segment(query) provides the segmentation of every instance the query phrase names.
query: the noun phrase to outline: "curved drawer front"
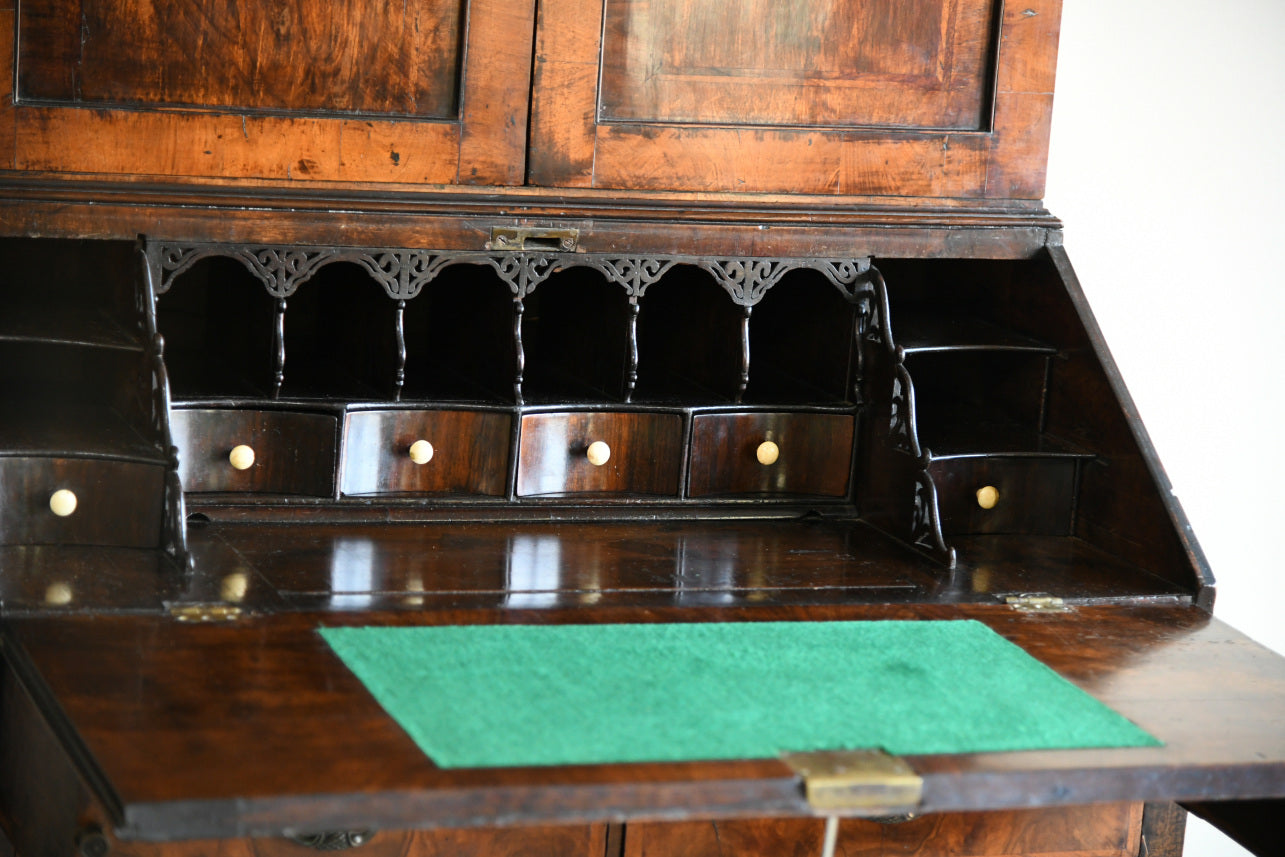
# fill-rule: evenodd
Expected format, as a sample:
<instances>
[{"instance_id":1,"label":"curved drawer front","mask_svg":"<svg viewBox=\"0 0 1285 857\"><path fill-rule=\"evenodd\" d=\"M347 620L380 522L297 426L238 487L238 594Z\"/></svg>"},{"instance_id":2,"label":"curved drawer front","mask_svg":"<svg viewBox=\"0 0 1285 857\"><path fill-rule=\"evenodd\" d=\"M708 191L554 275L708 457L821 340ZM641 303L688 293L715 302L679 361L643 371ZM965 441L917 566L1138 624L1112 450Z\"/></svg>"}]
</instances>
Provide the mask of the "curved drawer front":
<instances>
[{"instance_id":1,"label":"curved drawer front","mask_svg":"<svg viewBox=\"0 0 1285 857\"><path fill-rule=\"evenodd\" d=\"M33 457L0 458L0 544L80 544L109 546L154 547L160 545L164 469L162 465L85 459Z\"/></svg>"},{"instance_id":2,"label":"curved drawer front","mask_svg":"<svg viewBox=\"0 0 1285 857\"><path fill-rule=\"evenodd\" d=\"M174 410L171 419L172 433L180 454L180 476L185 492L252 492L324 496L333 495L337 420L330 415L279 411L204 409ZM239 451L241 468L233 465L233 450Z\"/></svg>"},{"instance_id":3,"label":"curved drawer front","mask_svg":"<svg viewBox=\"0 0 1285 857\"><path fill-rule=\"evenodd\" d=\"M699 414L693 417L689 493L691 497L744 494L770 494L825 497L846 497L851 473L855 417L844 414L744 413L740 414Z\"/></svg>"},{"instance_id":4,"label":"curved drawer front","mask_svg":"<svg viewBox=\"0 0 1285 857\"><path fill-rule=\"evenodd\" d=\"M351 412L346 416L340 480L341 493L348 495L403 493L461 494L496 496L505 495L512 421L509 413L460 410L425 411L405 410L382 410Z\"/></svg>"},{"instance_id":5,"label":"curved drawer front","mask_svg":"<svg viewBox=\"0 0 1285 857\"><path fill-rule=\"evenodd\" d=\"M517 486L517 495L529 496L601 493L678 496L682 451L682 418L676 414L592 412L530 414L522 417ZM607 457L602 463L594 464L590 456L600 458L604 451Z\"/></svg>"},{"instance_id":6,"label":"curved drawer front","mask_svg":"<svg viewBox=\"0 0 1285 857\"><path fill-rule=\"evenodd\" d=\"M1006 533L1052 535L1070 534L1076 483L1077 460L1066 458L993 457L934 459L929 468L937 490L943 533Z\"/></svg>"}]
</instances>

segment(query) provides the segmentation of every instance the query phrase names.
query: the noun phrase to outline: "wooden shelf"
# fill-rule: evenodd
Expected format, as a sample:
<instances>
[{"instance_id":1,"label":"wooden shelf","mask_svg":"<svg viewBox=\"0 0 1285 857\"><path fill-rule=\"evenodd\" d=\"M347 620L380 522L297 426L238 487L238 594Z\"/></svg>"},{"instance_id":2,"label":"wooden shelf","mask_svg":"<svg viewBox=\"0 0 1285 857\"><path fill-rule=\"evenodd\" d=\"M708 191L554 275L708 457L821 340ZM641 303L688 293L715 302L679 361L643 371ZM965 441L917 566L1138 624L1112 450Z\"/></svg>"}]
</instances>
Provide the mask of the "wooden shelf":
<instances>
[{"instance_id":1,"label":"wooden shelf","mask_svg":"<svg viewBox=\"0 0 1285 857\"><path fill-rule=\"evenodd\" d=\"M994 423L971 423L952 426L948 431L936 431L920 426L921 445L931 451L933 459L1001 456L1016 457L1023 456L1053 458L1075 458L1092 459L1094 455L1080 447L1025 426L998 422Z\"/></svg>"},{"instance_id":2,"label":"wooden shelf","mask_svg":"<svg viewBox=\"0 0 1285 857\"><path fill-rule=\"evenodd\" d=\"M900 309L894 307L892 312L893 341L902 347L908 355L919 353L959 351L1008 351L1041 354L1057 354L1056 348L1032 338L1013 332L991 322L967 316L944 316L919 313L910 308Z\"/></svg>"},{"instance_id":3,"label":"wooden shelf","mask_svg":"<svg viewBox=\"0 0 1285 857\"><path fill-rule=\"evenodd\" d=\"M19 342L99 348L137 352L144 352L145 344L143 340L102 309L70 304L56 307L27 305L7 306L0 309L0 342Z\"/></svg>"},{"instance_id":4,"label":"wooden shelf","mask_svg":"<svg viewBox=\"0 0 1285 857\"><path fill-rule=\"evenodd\" d=\"M147 439L121 415L107 406L55 403L45 401L9 402L0 411L0 456L39 456L52 455L159 463L167 461L164 451Z\"/></svg>"}]
</instances>

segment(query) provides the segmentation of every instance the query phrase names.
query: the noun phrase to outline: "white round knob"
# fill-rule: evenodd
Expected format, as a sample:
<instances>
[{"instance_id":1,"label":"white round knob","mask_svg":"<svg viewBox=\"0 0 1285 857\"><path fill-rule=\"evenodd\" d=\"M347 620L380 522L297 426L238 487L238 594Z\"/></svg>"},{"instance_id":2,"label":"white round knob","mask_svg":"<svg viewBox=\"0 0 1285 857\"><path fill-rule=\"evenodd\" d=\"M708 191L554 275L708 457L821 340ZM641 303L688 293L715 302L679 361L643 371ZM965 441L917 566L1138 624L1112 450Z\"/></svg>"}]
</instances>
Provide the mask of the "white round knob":
<instances>
[{"instance_id":1,"label":"white round knob","mask_svg":"<svg viewBox=\"0 0 1285 857\"><path fill-rule=\"evenodd\" d=\"M72 515L77 508L78 500L76 496L71 490L65 489L59 489L50 496L49 503L50 510L57 516L62 517L66 517Z\"/></svg>"},{"instance_id":2,"label":"white round knob","mask_svg":"<svg viewBox=\"0 0 1285 857\"><path fill-rule=\"evenodd\" d=\"M1000 493L996 487L988 485L981 488L976 491L976 499L979 507L986 510L994 508L997 504L1000 498Z\"/></svg>"},{"instance_id":3,"label":"white round knob","mask_svg":"<svg viewBox=\"0 0 1285 857\"><path fill-rule=\"evenodd\" d=\"M232 467L237 470L242 471L249 469L255 463L255 452L250 446L242 444L234 447L229 454L229 461Z\"/></svg>"},{"instance_id":4,"label":"white round knob","mask_svg":"<svg viewBox=\"0 0 1285 857\"><path fill-rule=\"evenodd\" d=\"M756 456L757 460L761 465L768 466L773 464L779 459L779 448L777 444L769 440L761 443L756 450Z\"/></svg>"},{"instance_id":5,"label":"white round knob","mask_svg":"<svg viewBox=\"0 0 1285 857\"><path fill-rule=\"evenodd\" d=\"M590 464L597 466L602 466L609 460L611 453L610 447L604 441L595 441L589 445L586 452L586 456Z\"/></svg>"},{"instance_id":6,"label":"white round knob","mask_svg":"<svg viewBox=\"0 0 1285 857\"><path fill-rule=\"evenodd\" d=\"M434 453L434 449L431 443L426 440L418 440L410 445L408 454L412 462L422 465L429 462L433 457Z\"/></svg>"},{"instance_id":7,"label":"white round knob","mask_svg":"<svg viewBox=\"0 0 1285 857\"><path fill-rule=\"evenodd\" d=\"M220 582L220 597L222 601L239 602L244 600L248 591L248 575L243 572L235 572L224 576Z\"/></svg>"},{"instance_id":8,"label":"white round knob","mask_svg":"<svg viewBox=\"0 0 1285 857\"><path fill-rule=\"evenodd\" d=\"M51 606L64 606L70 604L73 599L73 591L69 584L62 582L54 582L47 587L45 595L45 603Z\"/></svg>"}]
</instances>

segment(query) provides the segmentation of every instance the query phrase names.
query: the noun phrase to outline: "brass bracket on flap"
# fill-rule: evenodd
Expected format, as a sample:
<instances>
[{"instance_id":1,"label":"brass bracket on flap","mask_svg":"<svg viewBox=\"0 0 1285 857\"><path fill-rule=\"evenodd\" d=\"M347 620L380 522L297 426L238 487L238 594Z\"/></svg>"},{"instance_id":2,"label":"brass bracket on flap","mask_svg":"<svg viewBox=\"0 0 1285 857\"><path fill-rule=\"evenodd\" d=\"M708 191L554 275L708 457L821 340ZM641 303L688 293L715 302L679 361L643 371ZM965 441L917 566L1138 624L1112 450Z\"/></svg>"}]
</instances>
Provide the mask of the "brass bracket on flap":
<instances>
[{"instance_id":1,"label":"brass bracket on flap","mask_svg":"<svg viewBox=\"0 0 1285 857\"><path fill-rule=\"evenodd\" d=\"M1016 595L1009 595L1005 597L1005 603L1014 609L1022 612L1035 613L1067 613L1072 612L1072 608L1064 603L1062 598L1042 593L1024 593Z\"/></svg>"},{"instance_id":2,"label":"brass bracket on flap","mask_svg":"<svg viewBox=\"0 0 1285 857\"><path fill-rule=\"evenodd\" d=\"M485 246L486 250L511 251L575 252L578 244L579 230L571 228L511 227L492 227L490 240Z\"/></svg>"},{"instance_id":3,"label":"brass bracket on flap","mask_svg":"<svg viewBox=\"0 0 1285 857\"><path fill-rule=\"evenodd\" d=\"M179 622L200 624L207 623L231 622L241 618L244 614L243 608L237 606L222 604L183 604L169 606L169 612L171 617Z\"/></svg>"},{"instance_id":4,"label":"brass bracket on flap","mask_svg":"<svg viewBox=\"0 0 1285 857\"><path fill-rule=\"evenodd\" d=\"M902 759L879 750L858 750L784 754L782 758L804 781L806 799L813 809L821 813L851 813L856 815L887 816L914 813L922 798L922 778Z\"/></svg>"}]
</instances>

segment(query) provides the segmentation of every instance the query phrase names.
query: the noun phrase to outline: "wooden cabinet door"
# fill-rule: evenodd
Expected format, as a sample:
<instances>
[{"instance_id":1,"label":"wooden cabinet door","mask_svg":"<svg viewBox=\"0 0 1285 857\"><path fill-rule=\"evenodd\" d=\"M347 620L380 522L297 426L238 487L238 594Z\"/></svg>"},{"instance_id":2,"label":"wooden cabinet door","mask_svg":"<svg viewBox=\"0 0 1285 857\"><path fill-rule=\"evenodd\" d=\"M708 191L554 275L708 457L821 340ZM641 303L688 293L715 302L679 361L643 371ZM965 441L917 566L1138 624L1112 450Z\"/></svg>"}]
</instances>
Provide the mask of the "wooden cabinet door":
<instances>
[{"instance_id":1,"label":"wooden cabinet door","mask_svg":"<svg viewBox=\"0 0 1285 857\"><path fill-rule=\"evenodd\" d=\"M1004 3L999 0L813 0L795 3L760 0L546 0L539 5L529 181L554 186L674 190L1037 199L1042 196L1061 0Z\"/></svg>"},{"instance_id":2,"label":"wooden cabinet door","mask_svg":"<svg viewBox=\"0 0 1285 857\"><path fill-rule=\"evenodd\" d=\"M1 165L20 170L232 179L516 185L523 180L534 0L379 0L267 2L148 0L31 0L0 14L0 24L17 28L17 38L0 38L15 70L0 114Z\"/></svg>"}]
</instances>

